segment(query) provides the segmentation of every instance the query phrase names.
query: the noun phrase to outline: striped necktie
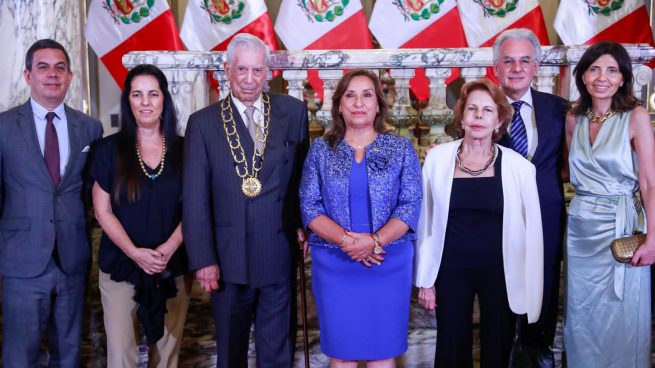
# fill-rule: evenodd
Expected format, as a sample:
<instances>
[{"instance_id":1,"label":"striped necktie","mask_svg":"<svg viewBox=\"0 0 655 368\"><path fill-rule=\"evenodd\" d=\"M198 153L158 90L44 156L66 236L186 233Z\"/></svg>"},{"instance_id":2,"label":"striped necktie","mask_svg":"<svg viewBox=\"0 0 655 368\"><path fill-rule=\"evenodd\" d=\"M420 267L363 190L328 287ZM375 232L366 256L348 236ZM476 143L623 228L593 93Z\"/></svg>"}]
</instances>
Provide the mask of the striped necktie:
<instances>
[{"instance_id":1,"label":"striped necktie","mask_svg":"<svg viewBox=\"0 0 655 368\"><path fill-rule=\"evenodd\" d=\"M521 105L525 102L521 101L511 102L514 109L514 114L512 120L512 124L510 134L512 146L512 149L523 156L527 158L528 152L528 143L527 134L524 122L520 114Z\"/></svg>"}]
</instances>

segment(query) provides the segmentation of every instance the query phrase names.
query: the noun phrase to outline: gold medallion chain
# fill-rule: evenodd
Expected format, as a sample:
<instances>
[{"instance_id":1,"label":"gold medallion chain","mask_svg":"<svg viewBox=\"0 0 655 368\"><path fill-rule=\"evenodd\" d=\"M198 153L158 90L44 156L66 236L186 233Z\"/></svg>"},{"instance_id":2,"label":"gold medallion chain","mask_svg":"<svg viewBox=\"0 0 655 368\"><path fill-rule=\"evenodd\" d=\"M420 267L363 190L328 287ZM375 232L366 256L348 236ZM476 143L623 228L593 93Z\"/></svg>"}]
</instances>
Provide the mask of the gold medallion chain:
<instances>
[{"instance_id":1,"label":"gold medallion chain","mask_svg":"<svg viewBox=\"0 0 655 368\"><path fill-rule=\"evenodd\" d=\"M254 197L258 195L261 190L261 183L257 177L259 172L263 166L264 152L269 131L270 115L270 98L266 93L262 93L260 109L264 118L263 126L259 125L257 131L253 144L253 150L252 163L249 167L246 157L237 129L231 104L231 94L221 102L221 116L229 147L235 163L235 169L236 173L242 180L242 190L245 195L249 197ZM258 143L261 143L261 152L257 149Z\"/></svg>"}]
</instances>

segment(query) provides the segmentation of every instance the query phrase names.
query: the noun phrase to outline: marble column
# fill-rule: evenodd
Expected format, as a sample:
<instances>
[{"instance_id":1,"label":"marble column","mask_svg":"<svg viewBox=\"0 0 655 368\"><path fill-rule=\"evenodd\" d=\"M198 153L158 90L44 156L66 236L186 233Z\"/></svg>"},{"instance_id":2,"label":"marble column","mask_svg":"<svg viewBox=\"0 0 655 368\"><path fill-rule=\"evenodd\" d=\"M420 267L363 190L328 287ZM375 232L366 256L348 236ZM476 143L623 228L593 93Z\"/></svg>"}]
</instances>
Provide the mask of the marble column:
<instances>
[{"instance_id":1,"label":"marble column","mask_svg":"<svg viewBox=\"0 0 655 368\"><path fill-rule=\"evenodd\" d=\"M0 112L23 103L29 98L30 91L23 77L25 55L28 49L36 40L44 38L52 38L62 44L67 50L71 59L71 67L74 77L65 101L69 106L82 110L87 104L87 95L88 87L85 43L83 39L83 28L85 13L84 0L0 0L0 44L2 48L0 55L0 81Z\"/></svg>"}]
</instances>

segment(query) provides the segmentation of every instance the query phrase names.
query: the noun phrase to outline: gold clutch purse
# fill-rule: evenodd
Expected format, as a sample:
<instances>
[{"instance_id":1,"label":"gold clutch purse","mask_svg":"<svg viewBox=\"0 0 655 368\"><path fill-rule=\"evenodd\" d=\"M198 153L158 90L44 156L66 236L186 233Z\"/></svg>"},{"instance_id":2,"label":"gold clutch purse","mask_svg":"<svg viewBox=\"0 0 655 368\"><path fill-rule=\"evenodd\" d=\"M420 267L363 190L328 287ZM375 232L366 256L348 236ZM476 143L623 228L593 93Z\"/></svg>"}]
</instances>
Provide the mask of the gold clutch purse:
<instances>
[{"instance_id":1,"label":"gold clutch purse","mask_svg":"<svg viewBox=\"0 0 655 368\"><path fill-rule=\"evenodd\" d=\"M629 263L631 260L636 250L645 242L646 238L646 234L638 233L631 236L621 238L613 240L611 244L611 251L613 256L618 262L625 263Z\"/></svg>"}]
</instances>

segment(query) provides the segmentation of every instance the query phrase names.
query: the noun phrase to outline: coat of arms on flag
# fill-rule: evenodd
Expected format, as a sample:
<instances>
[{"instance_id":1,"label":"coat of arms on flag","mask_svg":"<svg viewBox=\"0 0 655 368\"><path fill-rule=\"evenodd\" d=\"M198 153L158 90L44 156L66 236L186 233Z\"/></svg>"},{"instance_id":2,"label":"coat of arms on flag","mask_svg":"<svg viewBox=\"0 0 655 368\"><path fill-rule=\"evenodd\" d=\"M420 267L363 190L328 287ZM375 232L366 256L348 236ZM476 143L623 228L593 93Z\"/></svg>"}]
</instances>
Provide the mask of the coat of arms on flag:
<instances>
[{"instance_id":1,"label":"coat of arms on flag","mask_svg":"<svg viewBox=\"0 0 655 368\"><path fill-rule=\"evenodd\" d=\"M401 11L406 21L412 20L416 21L427 20L434 14L438 14L441 10L440 5L446 1L444 0L393 0L393 4Z\"/></svg>"},{"instance_id":2,"label":"coat of arms on flag","mask_svg":"<svg viewBox=\"0 0 655 368\"><path fill-rule=\"evenodd\" d=\"M513 11L517 8L518 0L474 0L474 2L478 4L483 8L483 12L485 17L498 17L503 18L509 13Z\"/></svg>"},{"instance_id":3,"label":"coat of arms on flag","mask_svg":"<svg viewBox=\"0 0 655 368\"><path fill-rule=\"evenodd\" d=\"M590 14L592 13L605 16L610 16L612 12L616 11L622 8L624 1L622 0L584 0L587 5Z\"/></svg>"},{"instance_id":4,"label":"coat of arms on flag","mask_svg":"<svg viewBox=\"0 0 655 368\"><path fill-rule=\"evenodd\" d=\"M310 21L314 21L321 22L325 21L332 22L338 17L344 14L344 9L349 5L350 0L298 0L298 5L302 10Z\"/></svg>"},{"instance_id":5,"label":"coat of arms on flag","mask_svg":"<svg viewBox=\"0 0 655 368\"><path fill-rule=\"evenodd\" d=\"M221 23L230 24L232 21L241 17L245 6L244 1L226 0L202 0L203 4L201 8L206 11L210 18L210 23Z\"/></svg>"},{"instance_id":6,"label":"coat of arms on flag","mask_svg":"<svg viewBox=\"0 0 655 368\"><path fill-rule=\"evenodd\" d=\"M125 24L133 23L137 23L150 15L151 8L154 6L155 0L104 0L102 4L103 8L108 11L116 23L121 22Z\"/></svg>"}]
</instances>

